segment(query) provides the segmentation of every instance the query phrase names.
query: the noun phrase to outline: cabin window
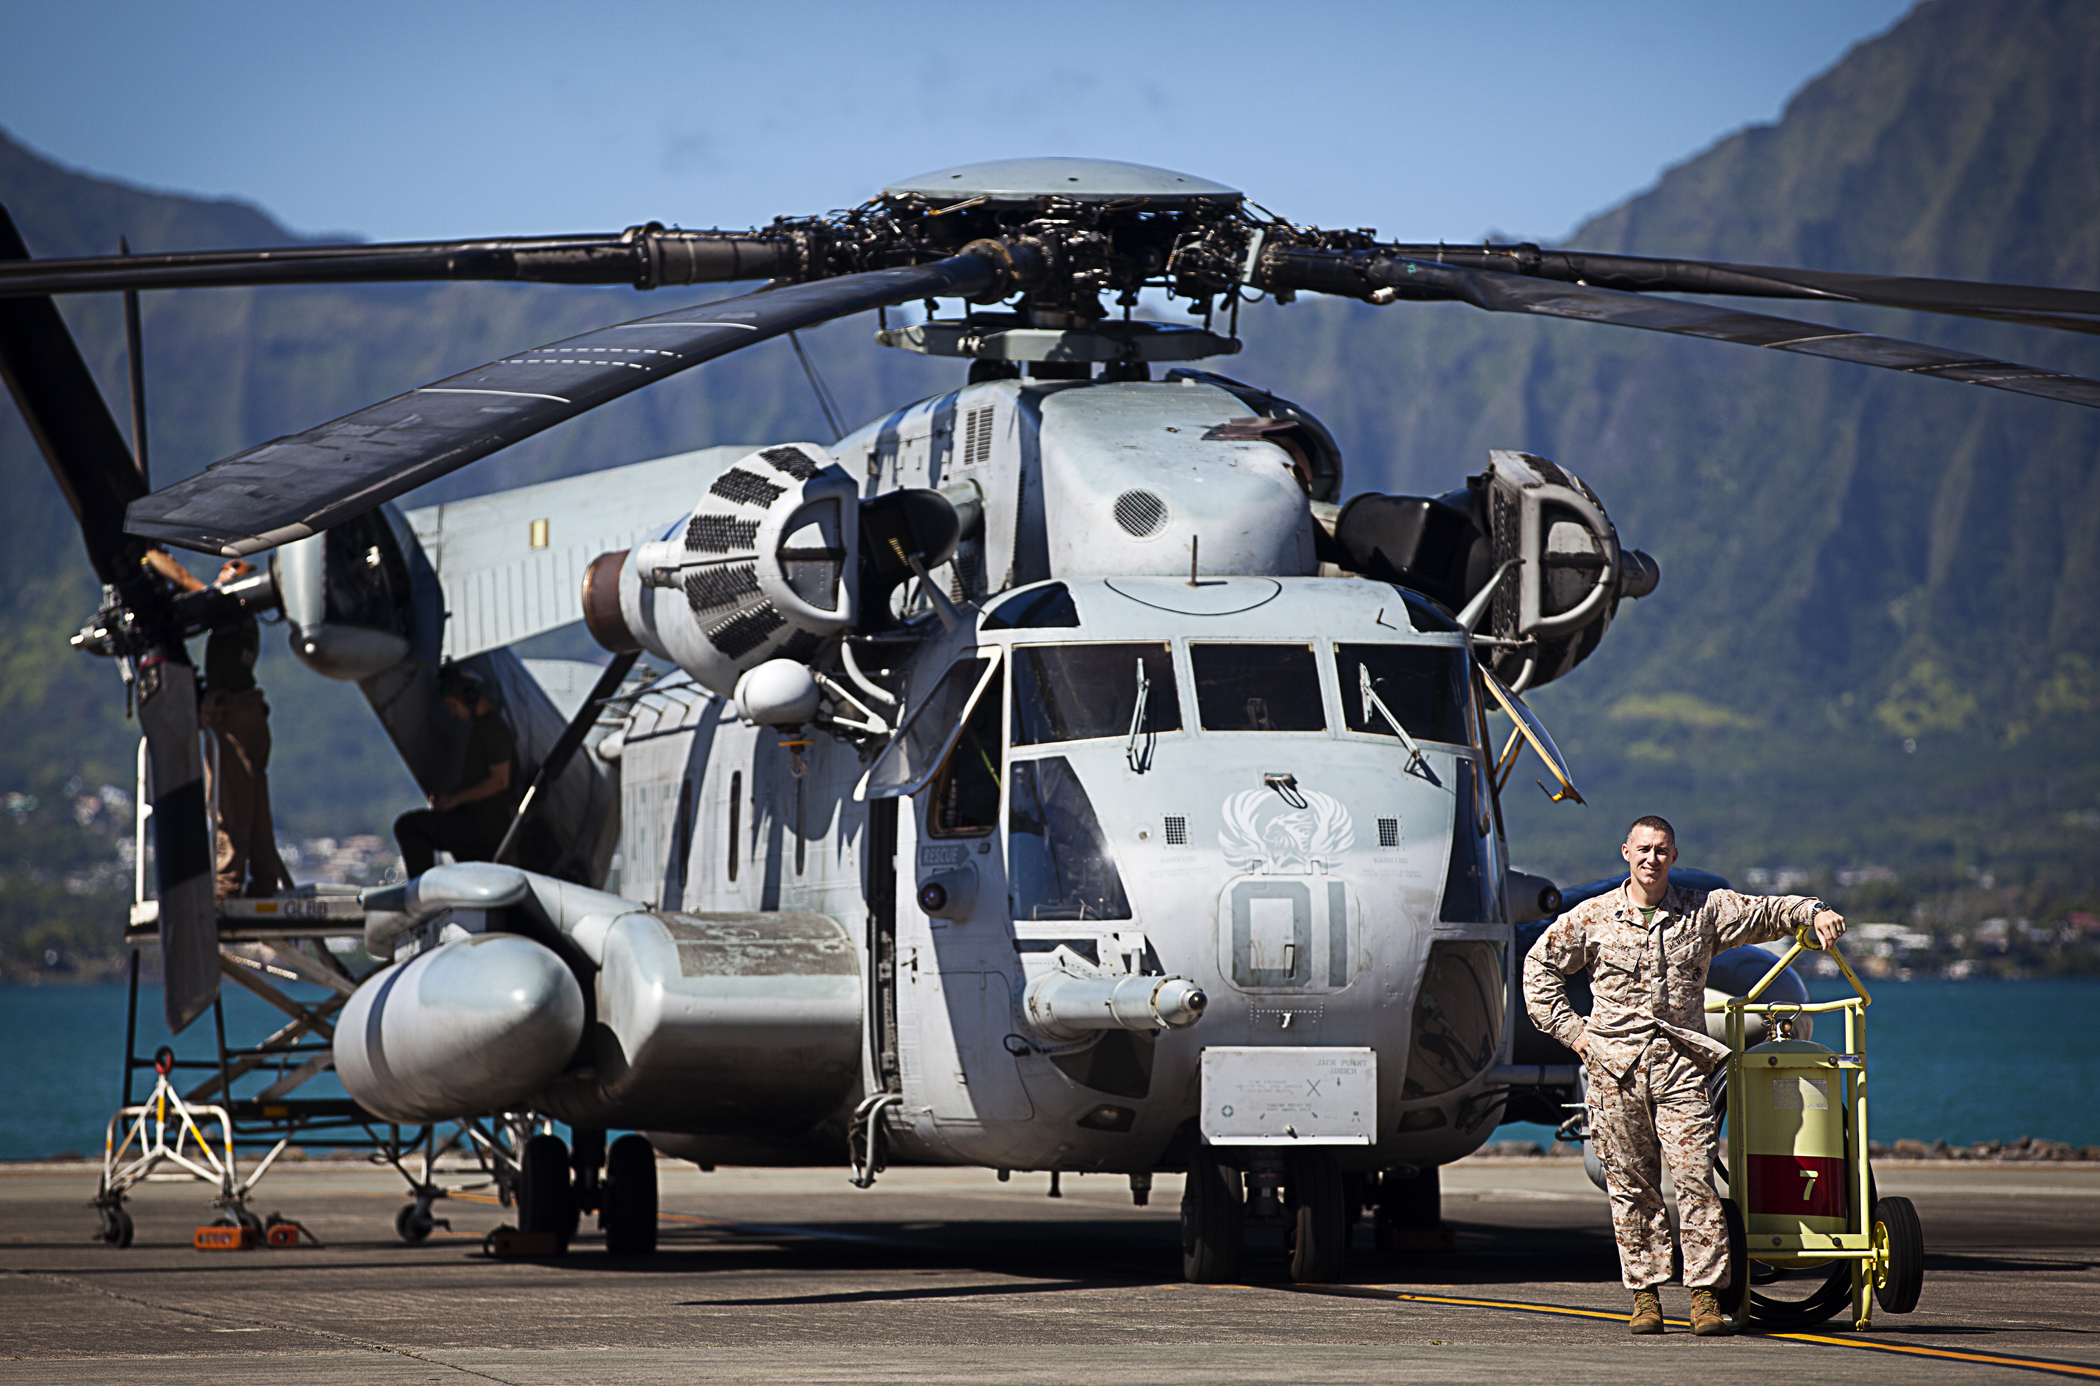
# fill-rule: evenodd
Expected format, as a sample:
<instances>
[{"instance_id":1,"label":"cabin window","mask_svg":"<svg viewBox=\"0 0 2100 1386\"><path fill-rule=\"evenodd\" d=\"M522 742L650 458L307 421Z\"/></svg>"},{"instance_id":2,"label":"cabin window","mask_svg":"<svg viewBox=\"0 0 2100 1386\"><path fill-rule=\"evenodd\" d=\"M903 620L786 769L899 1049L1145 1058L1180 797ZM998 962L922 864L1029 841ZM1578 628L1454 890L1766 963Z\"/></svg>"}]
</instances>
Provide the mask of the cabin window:
<instances>
[{"instance_id":1,"label":"cabin window","mask_svg":"<svg viewBox=\"0 0 2100 1386\"><path fill-rule=\"evenodd\" d=\"M1190 643L1201 727L1207 731L1319 732L1327 727L1313 646L1295 643Z\"/></svg>"},{"instance_id":2,"label":"cabin window","mask_svg":"<svg viewBox=\"0 0 2100 1386\"><path fill-rule=\"evenodd\" d=\"M1009 875L1011 916L1018 920L1130 919L1130 910L1118 870L1086 791L1064 756L1014 763L1009 820Z\"/></svg>"},{"instance_id":3,"label":"cabin window","mask_svg":"<svg viewBox=\"0 0 2100 1386\"><path fill-rule=\"evenodd\" d=\"M1181 719L1170 646L1163 642L1017 646L1013 652L1015 746L1130 735L1138 703L1142 669L1145 701L1144 733L1180 731Z\"/></svg>"},{"instance_id":4,"label":"cabin window","mask_svg":"<svg viewBox=\"0 0 2100 1386\"><path fill-rule=\"evenodd\" d=\"M799 878L805 871L807 838L805 831L805 791L807 780L805 776L795 778L794 831L794 872Z\"/></svg>"},{"instance_id":5,"label":"cabin window","mask_svg":"<svg viewBox=\"0 0 2100 1386\"><path fill-rule=\"evenodd\" d=\"M1493 1061L1502 1035L1506 994L1502 945L1489 941L1439 941L1432 944L1416 1000L1408 1062L1401 1096L1406 1099L1430 1097L1451 1091L1478 1075Z\"/></svg>"},{"instance_id":6,"label":"cabin window","mask_svg":"<svg viewBox=\"0 0 2100 1386\"><path fill-rule=\"evenodd\" d=\"M1345 723L1349 731L1398 739L1392 727L1374 704L1368 707L1361 691L1365 672L1375 697L1416 739L1464 745L1471 744L1467 668L1465 653L1456 647L1382 644L1339 644L1335 651L1335 664Z\"/></svg>"},{"instance_id":7,"label":"cabin window","mask_svg":"<svg viewBox=\"0 0 2100 1386\"><path fill-rule=\"evenodd\" d=\"M727 881L734 883L738 877L742 781L741 771L736 771L731 774L728 798L726 860Z\"/></svg>"},{"instance_id":8,"label":"cabin window","mask_svg":"<svg viewBox=\"0 0 2100 1386\"><path fill-rule=\"evenodd\" d=\"M1002 692L997 673L976 703L935 779L927 817L929 834L935 837L983 836L996 830L1000 799Z\"/></svg>"},{"instance_id":9,"label":"cabin window","mask_svg":"<svg viewBox=\"0 0 2100 1386\"><path fill-rule=\"evenodd\" d=\"M995 663L993 655L972 655L959 660L948 669L881 754L867 776L865 795L869 799L914 794L928 781L960 733L963 721L983 690Z\"/></svg>"}]
</instances>

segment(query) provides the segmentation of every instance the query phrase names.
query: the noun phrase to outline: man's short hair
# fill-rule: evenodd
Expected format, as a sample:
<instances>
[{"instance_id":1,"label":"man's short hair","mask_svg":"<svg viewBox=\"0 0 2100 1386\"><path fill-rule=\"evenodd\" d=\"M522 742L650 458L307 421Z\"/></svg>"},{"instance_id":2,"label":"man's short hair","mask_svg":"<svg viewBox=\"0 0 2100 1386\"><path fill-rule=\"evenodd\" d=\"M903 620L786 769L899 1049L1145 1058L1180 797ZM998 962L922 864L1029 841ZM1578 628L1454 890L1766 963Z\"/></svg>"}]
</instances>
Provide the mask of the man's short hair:
<instances>
[{"instance_id":1,"label":"man's short hair","mask_svg":"<svg viewBox=\"0 0 2100 1386\"><path fill-rule=\"evenodd\" d=\"M485 685L474 673L455 665L448 665L441 669L438 678L438 690L441 698L457 698L471 709L485 696Z\"/></svg>"},{"instance_id":2,"label":"man's short hair","mask_svg":"<svg viewBox=\"0 0 2100 1386\"><path fill-rule=\"evenodd\" d=\"M1626 838L1629 842L1633 831L1644 827L1663 833L1674 847L1676 833L1669 821L1658 815L1641 816L1632 822L1627 831Z\"/></svg>"}]
</instances>

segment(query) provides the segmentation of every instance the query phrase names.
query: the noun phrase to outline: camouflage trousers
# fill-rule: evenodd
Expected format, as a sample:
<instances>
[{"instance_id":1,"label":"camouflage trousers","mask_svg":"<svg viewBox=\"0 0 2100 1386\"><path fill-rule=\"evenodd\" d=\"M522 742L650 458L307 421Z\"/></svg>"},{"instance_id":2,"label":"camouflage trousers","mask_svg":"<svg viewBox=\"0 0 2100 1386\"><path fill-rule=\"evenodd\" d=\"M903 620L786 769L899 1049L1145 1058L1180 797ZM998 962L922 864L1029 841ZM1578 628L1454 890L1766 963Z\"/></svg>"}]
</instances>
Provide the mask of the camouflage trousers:
<instances>
[{"instance_id":1,"label":"camouflage trousers","mask_svg":"<svg viewBox=\"0 0 2100 1386\"><path fill-rule=\"evenodd\" d=\"M1622 1080L1600 1070L1590 1071L1587 1095L1590 1134L1604 1172L1624 1285L1633 1290L1655 1287L1672 1277L1672 1240L1660 1176L1666 1163L1677 1195L1682 1238L1684 1284L1691 1288L1724 1289L1730 1281L1724 1216L1712 1182L1716 1127L1707 1074L1666 1041L1659 1040Z\"/></svg>"}]
</instances>

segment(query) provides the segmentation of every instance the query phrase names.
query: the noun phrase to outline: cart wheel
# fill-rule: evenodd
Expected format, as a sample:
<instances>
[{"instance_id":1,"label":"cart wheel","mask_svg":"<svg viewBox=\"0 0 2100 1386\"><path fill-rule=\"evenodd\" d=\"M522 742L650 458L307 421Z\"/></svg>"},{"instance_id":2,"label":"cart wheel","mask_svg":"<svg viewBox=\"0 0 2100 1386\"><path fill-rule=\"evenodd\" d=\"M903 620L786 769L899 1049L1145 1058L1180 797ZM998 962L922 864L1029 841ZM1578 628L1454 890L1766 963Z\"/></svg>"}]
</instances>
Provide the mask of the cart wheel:
<instances>
[{"instance_id":1,"label":"cart wheel","mask_svg":"<svg viewBox=\"0 0 2100 1386\"><path fill-rule=\"evenodd\" d=\"M1218 1283L1232 1279L1239 1272L1244 1238L1244 1198L1240 1170L1199 1149L1190 1164L1180 1212L1185 1281L1192 1283Z\"/></svg>"},{"instance_id":2,"label":"cart wheel","mask_svg":"<svg viewBox=\"0 0 2100 1386\"><path fill-rule=\"evenodd\" d=\"M519 1196L519 1226L521 1231L553 1233L565 1241L573 1234L577 1220L577 1211L569 1179L569 1163L567 1147L557 1136L537 1134L526 1142L520 1158Z\"/></svg>"},{"instance_id":3,"label":"cart wheel","mask_svg":"<svg viewBox=\"0 0 2100 1386\"><path fill-rule=\"evenodd\" d=\"M100 1221L96 1239L111 1246L123 1248L132 1244L134 1233L133 1217L121 1205L113 1206L104 1205L99 1209Z\"/></svg>"},{"instance_id":4,"label":"cart wheel","mask_svg":"<svg viewBox=\"0 0 2100 1386\"><path fill-rule=\"evenodd\" d=\"M1331 1149L1293 1152L1286 1167L1292 1205L1289 1269L1295 1283L1335 1283L1342 1278L1346 1249L1347 1221L1343 1203L1343 1187L1338 1158Z\"/></svg>"},{"instance_id":5,"label":"cart wheel","mask_svg":"<svg viewBox=\"0 0 2100 1386\"><path fill-rule=\"evenodd\" d=\"M418 1243L428 1238L435 1227L435 1219L417 1203L411 1202L400 1207L394 1221L396 1231L403 1242Z\"/></svg>"},{"instance_id":6,"label":"cart wheel","mask_svg":"<svg viewBox=\"0 0 2100 1386\"><path fill-rule=\"evenodd\" d=\"M1738 1204L1733 1198L1720 1198L1727 1240L1727 1263L1730 1273L1728 1286L1718 1292L1716 1297L1723 1314L1733 1321L1740 1316L1749 1292L1751 1278L1747 1253L1747 1237L1744 1220Z\"/></svg>"},{"instance_id":7,"label":"cart wheel","mask_svg":"<svg viewBox=\"0 0 2100 1386\"><path fill-rule=\"evenodd\" d=\"M613 1141L608 1154L602 1216L608 1252L617 1255L649 1255L656 1250L658 1223L658 1194L655 1152L646 1137L632 1132Z\"/></svg>"},{"instance_id":8,"label":"cart wheel","mask_svg":"<svg viewBox=\"0 0 2100 1386\"><path fill-rule=\"evenodd\" d=\"M1885 1313L1904 1314L1914 1311L1922 1289L1924 1248L1921 1225L1911 1201L1897 1195L1878 1200L1873 1207L1873 1240L1878 1253L1875 1281L1875 1299Z\"/></svg>"}]
</instances>

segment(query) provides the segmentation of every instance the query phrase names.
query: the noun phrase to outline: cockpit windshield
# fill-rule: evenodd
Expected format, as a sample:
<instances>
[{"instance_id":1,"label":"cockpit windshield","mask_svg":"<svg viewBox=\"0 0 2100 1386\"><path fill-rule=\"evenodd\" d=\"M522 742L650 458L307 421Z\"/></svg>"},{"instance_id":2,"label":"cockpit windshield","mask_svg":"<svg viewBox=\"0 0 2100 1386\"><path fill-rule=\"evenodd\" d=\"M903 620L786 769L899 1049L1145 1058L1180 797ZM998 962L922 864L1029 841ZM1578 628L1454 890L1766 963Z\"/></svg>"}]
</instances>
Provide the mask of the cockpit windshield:
<instances>
[{"instance_id":1,"label":"cockpit windshield","mask_svg":"<svg viewBox=\"0 0 2100 1386\"><path fill-rule=\"evenodd\" d=\"M1314 647L1305 643L1190 643L1201 728L1210 731L1317 732L1327 728Z\"/></svg>"},{"instance_id":2,"label":"cockpit windshield","mask_svg":"<svg viewBox=\"0 0 2100 1386\"><path fill-rule=\"evenodd\" d=\"M1165 642L1016 646L1013 651L1014 703L1013 739L1016 746L1129 735L1143 686L1145 715L1141 735L1178 731L1182 724L1170 647Z\"/></svg>"},{"instance_id":3,"label":"cockpit windshield","mask_svg":"<svg viewBox=\"0 0 2100 1386\"><path fill-rule=\"evenodd\" d=\"M1383 643L1336 645L1335 653L1336 674L1348 731L1390 737L1397 735L1379 706L1399 719L1412 738L1464 745L1471 743L1468 668L1464 651L1456 647ZM1366 673L1373 698L1367 700L1362 693Z\"/></svg>"}]
</instances>

